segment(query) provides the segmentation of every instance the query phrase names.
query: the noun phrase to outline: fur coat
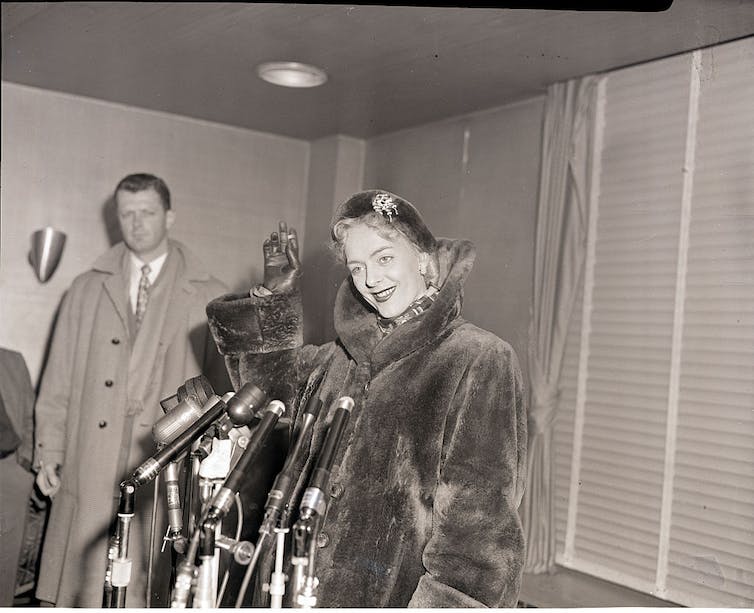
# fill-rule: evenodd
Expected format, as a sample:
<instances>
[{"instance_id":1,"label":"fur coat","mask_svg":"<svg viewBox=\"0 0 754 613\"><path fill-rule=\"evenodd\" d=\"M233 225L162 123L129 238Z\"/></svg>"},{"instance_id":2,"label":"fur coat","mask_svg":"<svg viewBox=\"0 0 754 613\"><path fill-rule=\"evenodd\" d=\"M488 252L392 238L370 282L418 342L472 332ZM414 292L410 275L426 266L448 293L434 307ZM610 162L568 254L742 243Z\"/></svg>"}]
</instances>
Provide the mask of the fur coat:
<instances>
[{"instance_id":1,"label":"fur coat","mask_svg":"<svg viewBox=\"0 0 754 613\"><path fill-rule=\"evenodd\" d=\"M432 307L383 336L373 312L361 299L348 278L342 284L335 302L336 341L320 346L302 346L300 298L294 293L258 297L227 295L208 304L210 326L236 389L249 380L286 404L294 421L311 395L318 394L324 403L309 444L310 454L294 498L301 495L333 414L335 400L346 394L356 403L334 462L327 514L317 546L318 607L516 607L524 559L524 537L517 510L523 494L527 437L525 397L517 356L509 344L461 318L462 287L476 256L471 242L439 239L442 287Z\"/></svg>"}]
</instances>

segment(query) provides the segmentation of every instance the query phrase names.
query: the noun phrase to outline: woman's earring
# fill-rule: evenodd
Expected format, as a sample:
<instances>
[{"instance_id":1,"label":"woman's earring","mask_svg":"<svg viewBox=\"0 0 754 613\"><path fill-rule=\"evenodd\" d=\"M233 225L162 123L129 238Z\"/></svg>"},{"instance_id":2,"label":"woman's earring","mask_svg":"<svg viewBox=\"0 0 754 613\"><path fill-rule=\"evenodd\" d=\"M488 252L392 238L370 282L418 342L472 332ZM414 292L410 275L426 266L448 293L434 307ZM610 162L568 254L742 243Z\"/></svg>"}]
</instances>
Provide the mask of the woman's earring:
<instances>
[{"instance_id":1,"label":"woman's earring","mask_svg":"<svg viewBox=\"0 0 754 613\"><path fill-rule=\"evenodd\" d=\"M419 269L420 275L425 276L426 274L426 267L424 264L420 264L419 267Z\"/></svg>"}]
</instances>

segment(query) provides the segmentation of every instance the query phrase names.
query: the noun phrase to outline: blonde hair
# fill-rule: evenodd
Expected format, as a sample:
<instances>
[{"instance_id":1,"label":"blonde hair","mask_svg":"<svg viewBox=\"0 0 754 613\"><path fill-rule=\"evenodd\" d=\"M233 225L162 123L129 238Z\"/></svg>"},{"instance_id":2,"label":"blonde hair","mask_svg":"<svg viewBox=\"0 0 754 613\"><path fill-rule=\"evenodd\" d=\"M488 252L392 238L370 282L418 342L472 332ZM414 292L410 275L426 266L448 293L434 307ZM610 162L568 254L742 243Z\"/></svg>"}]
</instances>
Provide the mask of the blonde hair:
<instances>
[{"instance_id":1,"label":"blonde hair","mask_svg":"<svg viewBox=\"0 0 754 613\"><path fill-rule=\"evenodd\" d=\"M359 225L363 225L372 229L380 236L388 240L393 240L399 236L403 237L418 254L426 253L428 257L427 270L423 273L427 286L432 285L437 286L439 275L439 266L436 253L429 253L425 251L413 240L398 228L385 219L382 214L373 211L356 218L344 218L340 220L333 226L332 233L334 238L330 243L330 248L339 262L345 264L346 260L344 247L347 234L350 229Z\"/></svg>"}]
</instances>

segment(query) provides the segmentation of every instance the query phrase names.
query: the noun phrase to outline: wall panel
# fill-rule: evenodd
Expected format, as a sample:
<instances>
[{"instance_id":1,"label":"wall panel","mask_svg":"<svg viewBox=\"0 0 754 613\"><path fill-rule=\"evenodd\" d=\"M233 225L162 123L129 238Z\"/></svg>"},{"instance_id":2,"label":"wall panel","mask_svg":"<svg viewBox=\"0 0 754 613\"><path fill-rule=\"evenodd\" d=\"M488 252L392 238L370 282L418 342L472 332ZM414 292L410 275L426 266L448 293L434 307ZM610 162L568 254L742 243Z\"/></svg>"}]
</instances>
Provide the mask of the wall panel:
<instances>
[{"instance_id":1,"label":"wall panel","mask_svg":"<svg viewBox=\"0 0 754 613\"><path fill-rule=\"evenodd\" d=\"M282 216L303 230L309 143L301 141L15 85L2 83L2 147L0 277L0 344L23 353L33 378L37 379L51 322L64 291L75 276L86 269L114 241L114 219L108 203L117 181L130 172L148 171L163 177L170 187L177 218L172 234L200 256L211 271L235 290L260 278L262 267L261 242ZM68 233L66 249L56 274L44 285L39 283L26 259L32 231L50 224Z\"/></svg>"}]
</instances>

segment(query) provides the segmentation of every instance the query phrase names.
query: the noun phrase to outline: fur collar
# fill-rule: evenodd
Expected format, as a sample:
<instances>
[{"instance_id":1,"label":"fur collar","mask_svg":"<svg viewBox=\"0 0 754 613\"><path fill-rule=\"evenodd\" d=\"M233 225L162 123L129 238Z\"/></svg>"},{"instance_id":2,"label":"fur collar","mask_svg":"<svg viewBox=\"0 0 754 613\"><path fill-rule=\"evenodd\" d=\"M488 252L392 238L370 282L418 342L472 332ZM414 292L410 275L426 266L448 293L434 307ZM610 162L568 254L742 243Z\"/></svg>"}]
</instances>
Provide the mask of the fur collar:
<instances>
[{"instance_id":1,"label":"fur collar","mask_svg":"<svg viewBox=\"0 0 754 613\"><path fill-rule=\"evenodd\" d=\"M334 312L334 325L340 341L351 357L358 363L371 362L374 372L420 348L441 335L460 315L463 293L463 284L471 270L476 256L475 249L470 241L440 238L438 242L438 259L442 284L437 298L432 306L422 314L400 325L384 337L379 327L376 314L361 297L348 276L341 285L336 298Z\"/></svg>"}]
</instances>

